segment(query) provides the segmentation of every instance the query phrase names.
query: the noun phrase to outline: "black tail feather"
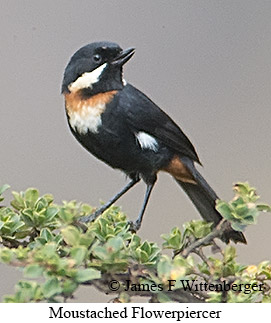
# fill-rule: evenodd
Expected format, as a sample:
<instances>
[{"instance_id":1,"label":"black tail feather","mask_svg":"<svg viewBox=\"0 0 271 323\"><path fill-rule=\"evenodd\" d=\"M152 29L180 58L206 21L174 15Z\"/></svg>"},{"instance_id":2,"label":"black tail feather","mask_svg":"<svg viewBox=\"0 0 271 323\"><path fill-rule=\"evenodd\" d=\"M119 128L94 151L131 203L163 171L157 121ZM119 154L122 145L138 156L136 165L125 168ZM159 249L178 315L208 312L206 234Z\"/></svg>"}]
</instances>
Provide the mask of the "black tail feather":
<instances>
[{"instance_id":1,"label":"black tail feather","mask_svg":"<svg viewBox=\"0 0 271 323\"><path fill-rule=\"evenodd\" d=\"M218 197L216 194L206 181L191 162L187 163L187 161L182 159L185 163L187 167L192 173L194 177L197 184L183 182L176 179L177 183L179 184L189 197L201 215L204 220L208 222L212 222L216 225L221 221L222 217L215 208L215 202ZM239 232L232 229L231 231L227 231L222 237L222 240L228 244L230 239L236 243L238 242L246 243L246 239L242 232Z\"/></svg>"}]
</instances>

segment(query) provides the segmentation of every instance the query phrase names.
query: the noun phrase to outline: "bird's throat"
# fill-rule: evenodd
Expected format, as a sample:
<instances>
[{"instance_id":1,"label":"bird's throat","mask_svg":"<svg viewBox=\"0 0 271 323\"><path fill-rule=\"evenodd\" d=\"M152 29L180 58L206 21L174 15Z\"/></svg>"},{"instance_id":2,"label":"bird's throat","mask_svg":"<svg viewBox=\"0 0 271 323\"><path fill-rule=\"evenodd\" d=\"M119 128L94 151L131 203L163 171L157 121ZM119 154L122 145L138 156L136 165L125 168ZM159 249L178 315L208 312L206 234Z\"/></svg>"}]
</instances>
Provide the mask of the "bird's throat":
<instances>
[{"instance_id":1,"label":"bird's throat","mask_svg":"<svg viewBox=\"0 0 271 323\"><path fill-rule=\"evenodd\" d=\"M65 105L68 118L71 127L76 131L83 135L89 131L94 133L98 133L98 129L101 124L101 114L106 110L106 105L111 102L118 91L115 90L97 94L87 98L82 97L80 91L68 93L64 94L65 98Z\"/></svg>"}]
</instances>

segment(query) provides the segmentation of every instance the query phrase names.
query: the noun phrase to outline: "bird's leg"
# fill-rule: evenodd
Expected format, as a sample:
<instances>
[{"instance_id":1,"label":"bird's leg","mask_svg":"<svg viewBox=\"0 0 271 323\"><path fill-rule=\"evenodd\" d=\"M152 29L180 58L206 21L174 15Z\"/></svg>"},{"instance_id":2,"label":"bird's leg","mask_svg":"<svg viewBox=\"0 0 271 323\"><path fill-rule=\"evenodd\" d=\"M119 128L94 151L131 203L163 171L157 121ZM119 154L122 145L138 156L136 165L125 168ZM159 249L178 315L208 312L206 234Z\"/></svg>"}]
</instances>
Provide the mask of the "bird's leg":
<instances>
[{"instance_id":1,"label":"bird's leg","mask_svg":"<svg viewBox=\"0 0 271 323\"><path fill-rule=\"evenodd\" d=\"M118 192L115 196L93 213L87 216L81 218L80 221L81 222L85 223L92 222L100 215L106 210L114 203L131 188L137 183L140 181L140 178L136 177L132 179L131 180L119 193Z\"/></svg>"},{"instance_id":2,"label":"bird's leg","mask_svg":"<svg viewBox=\"0 0 271 323\"><path fill-rule=\"evenodd\" d=\"M143 203L141 210L138 217L135 222L130 221L130 229L132 232L136 232L140 229L143 218L144 213L150 197L152 190L154 186L155 182L154 182L150 184L147 184L147 186Z\"/></svg>"}]
</instances>

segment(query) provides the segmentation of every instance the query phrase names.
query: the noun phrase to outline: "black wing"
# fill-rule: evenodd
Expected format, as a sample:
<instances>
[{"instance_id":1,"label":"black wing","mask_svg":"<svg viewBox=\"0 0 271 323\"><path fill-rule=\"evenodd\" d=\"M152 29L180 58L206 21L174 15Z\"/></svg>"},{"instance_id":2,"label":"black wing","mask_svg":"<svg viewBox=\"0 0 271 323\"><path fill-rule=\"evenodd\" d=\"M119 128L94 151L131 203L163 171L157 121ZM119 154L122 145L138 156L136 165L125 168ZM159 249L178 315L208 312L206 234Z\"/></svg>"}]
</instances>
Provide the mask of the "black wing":
<instances>
[{"instance_id":1,"label":"black wing","mask_svg":"<svg viewBox=\"0 0 271 323\"><path fill-rule=\"evenodd\" d=\"M128 83L121 92L121 95L119 103L122 109L124 109L127 124L135 131L143 131L157 138L168 147L179 153L192 159L200 164L198 156L191 142L179 127L172 119L144 94Z\"/></svg>"}]
</instances>

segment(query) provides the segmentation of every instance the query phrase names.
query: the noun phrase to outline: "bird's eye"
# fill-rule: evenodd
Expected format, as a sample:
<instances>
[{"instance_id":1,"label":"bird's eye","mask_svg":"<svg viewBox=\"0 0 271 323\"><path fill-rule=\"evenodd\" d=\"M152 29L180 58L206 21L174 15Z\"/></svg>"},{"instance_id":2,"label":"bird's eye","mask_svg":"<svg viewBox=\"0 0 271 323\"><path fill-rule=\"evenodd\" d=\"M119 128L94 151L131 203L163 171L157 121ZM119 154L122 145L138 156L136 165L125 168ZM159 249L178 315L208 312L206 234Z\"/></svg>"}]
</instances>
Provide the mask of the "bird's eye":
<instances>
[{"instance_id":1,"label":"bird's eye","mask_svg":"<svg viewBox=\"0 0 271 323\"><path fill-rule=\"evenodd\" d=\"M102 60L102 56L100 54L97 54L93 55L93 61L96 63L100 63Z\"/></svg>"}]
</instances>

